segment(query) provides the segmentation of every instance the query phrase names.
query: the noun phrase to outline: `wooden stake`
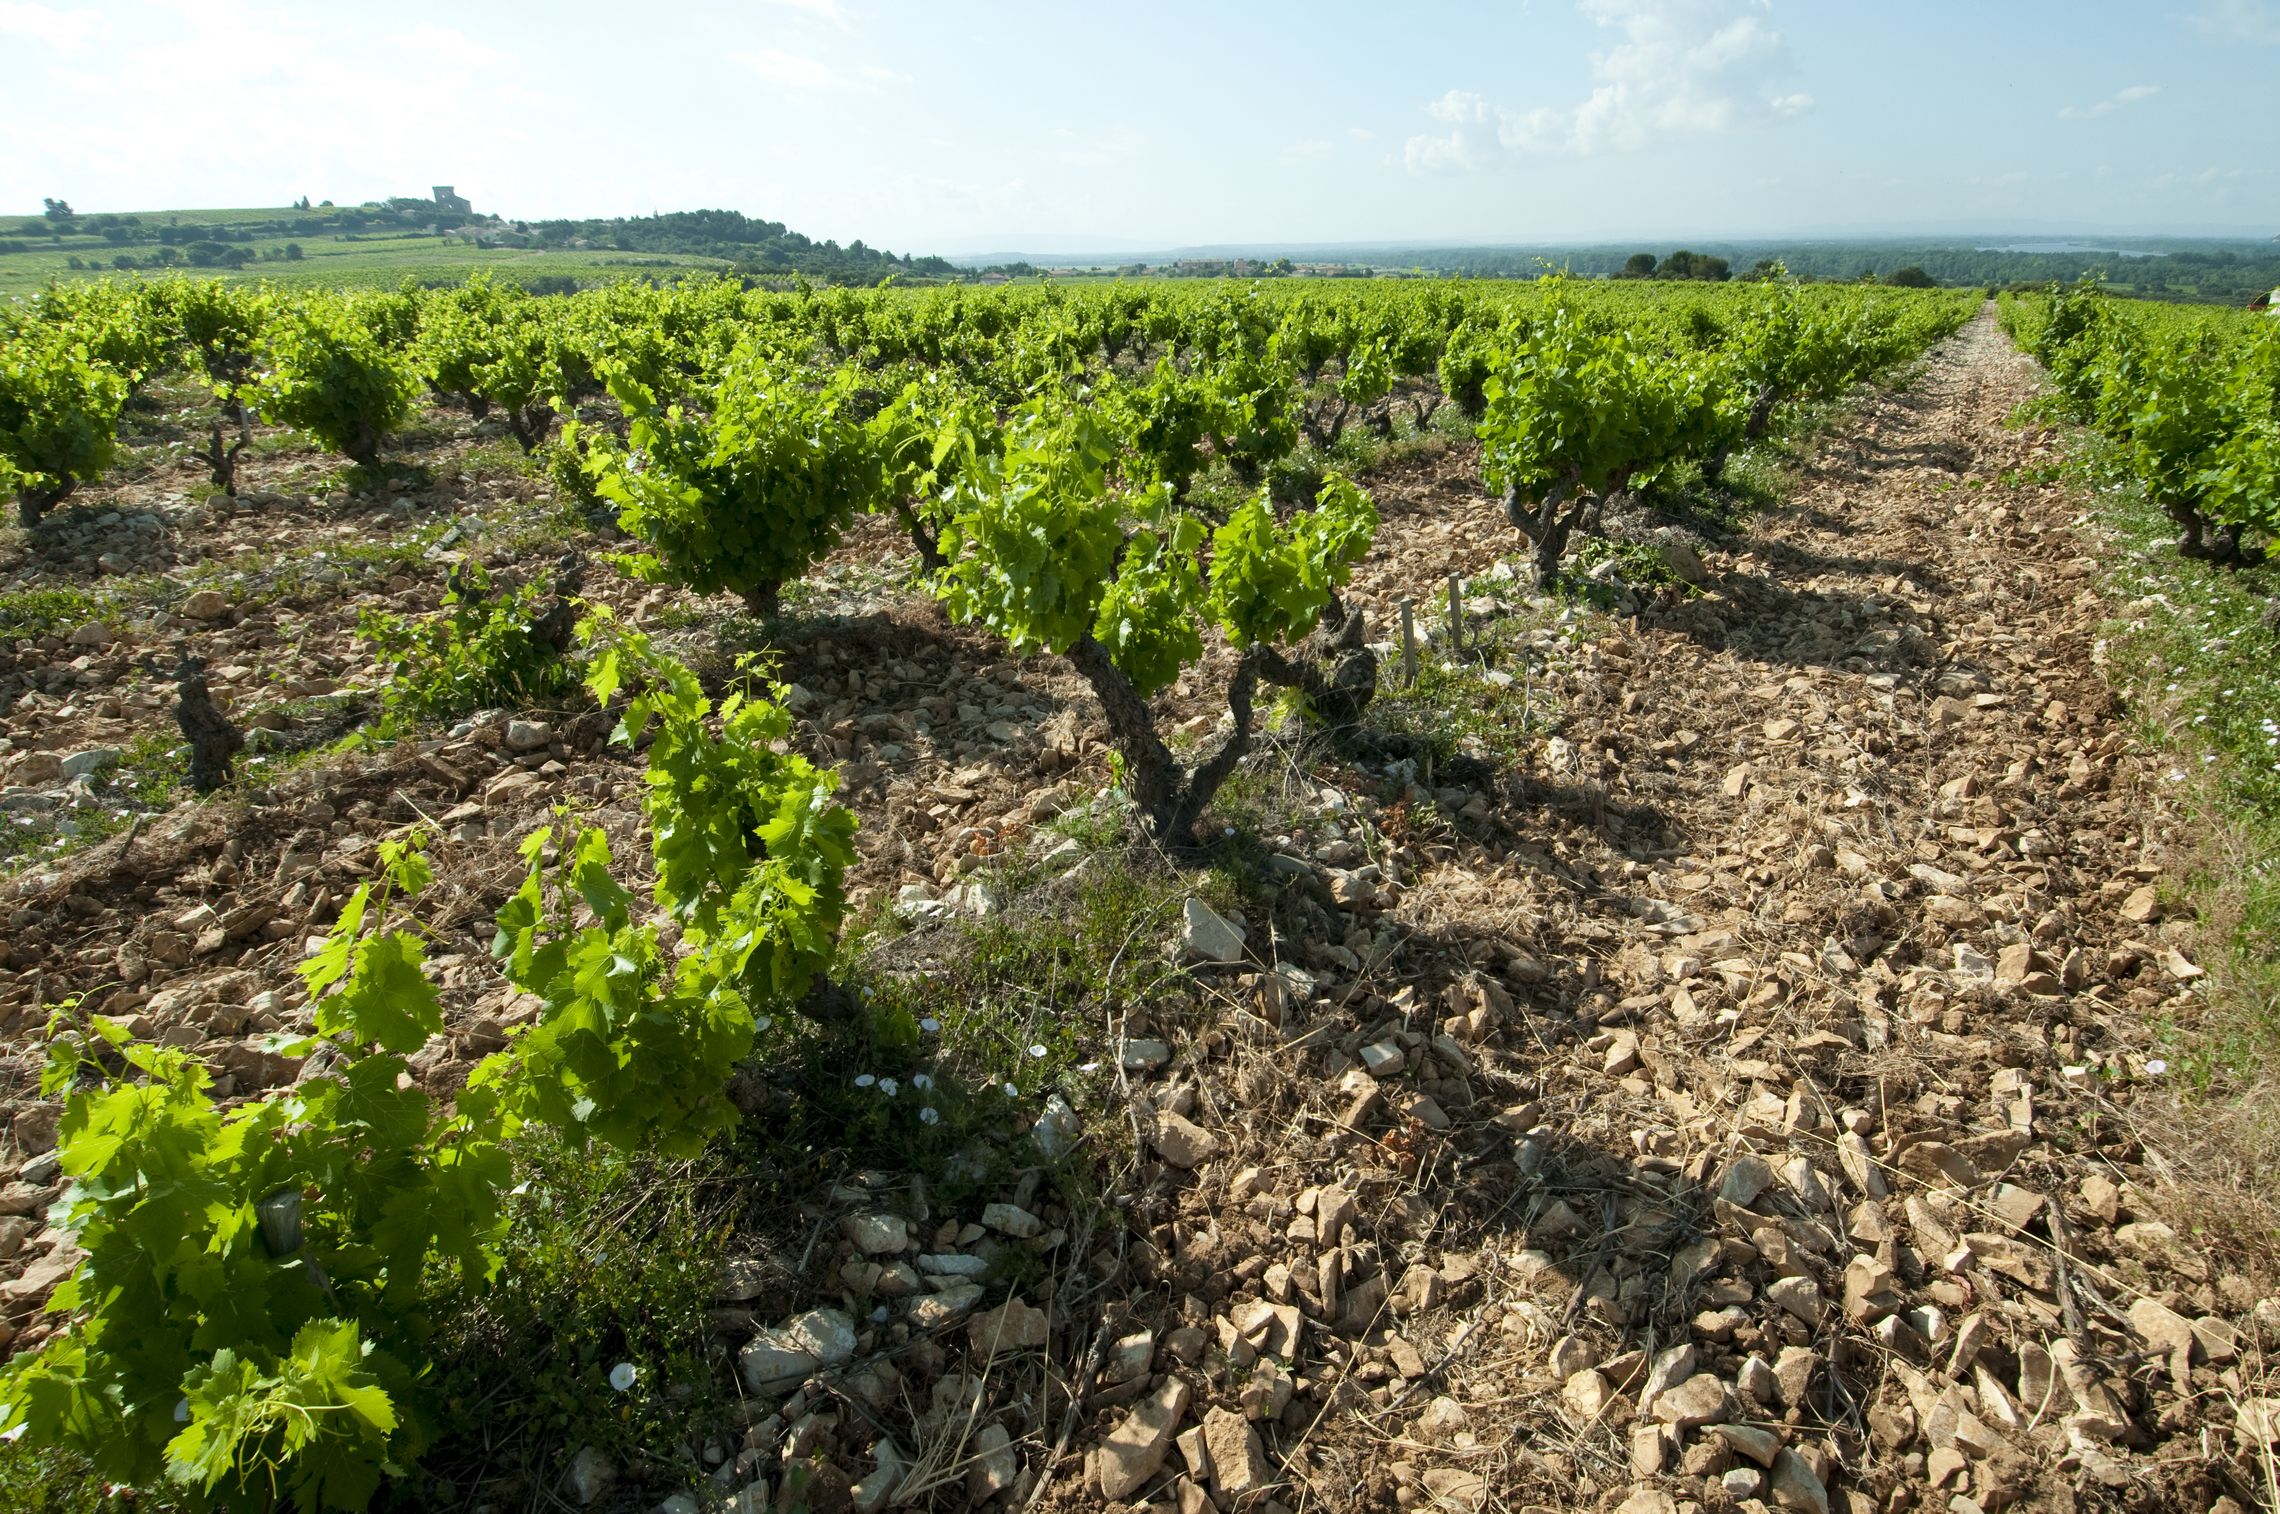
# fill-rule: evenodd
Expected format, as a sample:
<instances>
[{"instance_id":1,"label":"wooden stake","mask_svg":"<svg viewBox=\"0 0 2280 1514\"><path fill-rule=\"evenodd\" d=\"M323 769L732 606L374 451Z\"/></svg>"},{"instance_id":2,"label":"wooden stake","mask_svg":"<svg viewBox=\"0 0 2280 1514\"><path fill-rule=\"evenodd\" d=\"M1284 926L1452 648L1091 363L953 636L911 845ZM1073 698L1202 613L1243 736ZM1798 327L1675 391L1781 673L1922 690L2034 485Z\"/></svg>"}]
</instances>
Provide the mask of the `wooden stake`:
<instances>
[{"instance_id":1,"label":"wooden stake","mask_svg":"<svg viewBox=\"0 0 2280 1514\"><path fill-rule=\"evenodd\" d=\"M1400 601L1403 677L1405 686L1415 684L1418 668L1414 621L1414 611L1412 602L1406 598Z\"/></svg>"},{"instance_id":2,"label":"wooden stake","mask_svg":"<svg viewBox=\"0 0 2280 1514\"><path fill-rule=\"evenodd\" d=\"M1457 575L1451 575L1448 580L1450 642L1453 650L1461 652L1463 645L1463 615L1461 595L1461 581Z\"/></svg>"}]
</instances>

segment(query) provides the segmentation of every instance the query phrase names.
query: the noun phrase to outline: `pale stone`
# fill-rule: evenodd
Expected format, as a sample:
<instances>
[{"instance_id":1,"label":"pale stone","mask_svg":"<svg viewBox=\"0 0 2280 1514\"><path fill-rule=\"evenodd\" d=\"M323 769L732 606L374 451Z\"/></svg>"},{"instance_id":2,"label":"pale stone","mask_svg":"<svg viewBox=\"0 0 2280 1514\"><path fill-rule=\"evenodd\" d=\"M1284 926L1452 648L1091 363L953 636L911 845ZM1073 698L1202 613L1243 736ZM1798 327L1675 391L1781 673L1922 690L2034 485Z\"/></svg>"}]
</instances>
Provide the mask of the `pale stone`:
<instances>
[{"instance_id":1,"label":"pale stone","mask_svg":"<svg viewBox=\"0 0 2280 1514\"><path fill-rule=\"evenodd\" d=\"M1104 1498L1121 1501L1152 1477L1161 1466L1189 1402L1190 1390L1183 1380L1170 1376L1148 1397L1135 1406L1102 1443L1097 1453L1096 1474ZM1232 1416L1239 1425L1244 1423L1239 1416Z\"/></svg>"},{"instance_id":2,"label":"pale stone","mask_svg":"<svg viewBox=\"0 0 2280 1514\"><path fill-rule=\"evenodd\" d=\"M1047 1343L1049 1326L1046 1313L1013 1296L997 1308L976 1315L968 1322L968 1335L975 1351L987 1358L1019 1350L1042 1347Z\"/></svg>"},{"instance_id":3,"label":"pale stone","mask_svg":"<svg viewBox=\"0 0 2280 1514\"><path fill-rule=\"evenodd\" d=\"M1236 927L1199 898L1190 897L1185 901L1182 941L1182 953L1191 961L1222 964L1238 963L1244 960L1244 939Z\"/></svg>"},{"instance_id":4,"label":"pale stone","mask_svg":"<svg viewBox=\"0 0 2280 1514\"><path fill-rule=\"evenodd\" d=\"M1242 1415L1215 1406L1205 1415L1204 1434L1212 1464L1214 1485L1221 1500L1239 1499L1266 1485L1272 1477L1258 1433Z\"/></svg>"}]
</instances>

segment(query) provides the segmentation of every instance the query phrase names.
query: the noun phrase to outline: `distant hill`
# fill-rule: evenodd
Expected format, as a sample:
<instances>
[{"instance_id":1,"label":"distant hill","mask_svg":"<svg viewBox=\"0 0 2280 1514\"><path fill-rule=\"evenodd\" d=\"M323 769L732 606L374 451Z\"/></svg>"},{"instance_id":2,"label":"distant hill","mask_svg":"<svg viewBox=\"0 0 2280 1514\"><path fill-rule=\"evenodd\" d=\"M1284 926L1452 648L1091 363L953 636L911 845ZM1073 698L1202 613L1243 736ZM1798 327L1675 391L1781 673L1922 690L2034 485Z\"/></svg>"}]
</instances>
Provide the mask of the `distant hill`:
<instances>
[{"instance_id":1,"label":"distant hill","mask_svg":"<svg viewBox=\"0 0 2280 1514\"><path fill-rule=\"evenodd\" d=\"M698 255L730 262L741 271L764 274L802 273L835 279L872 281L894 274L948 275L958 272L950 262L939 257L913 258L867 247L859 238L843 248L833 241L817 242L776 222L751 219L736 211L708 210L659 214L648 217L542 221L516 224L536 247L607 248L619 251Z\"/></svg>"},{"instance_id":2,"label":"distant hill","mask_svg":"<svg viewBox=\"0 0 2280 1514\"><path fill-rule=\"evenodd\" d=\"M449 200L405 197L347 207L324 203L278 207L82 213L58 200L41 213L0 217L0 294L30 292L53 279L131 271L204 270L289 283L394 284L408 277L424 283L455 282L481 267L536 287L556 287L645 272L704 271L871 286L891 277L916 283L958 275L942 258L902 256L857 242L817 241L777 223L719 209L642 217L527 221L473 211L455 195Z\"/></svg>"},{"instance_id":3,"label":"distant hill","mask_svg":"<svg viewBox=\"0 0 2280 1514\"><path fill-rule=\"evenodd\" d=\"M1987 231L1974 236L1713 238L1684 241L1458 245L1446 243L1254 243L1180 247L1145 253L1003 253L955 259L967 267L992 266L1018 273L1034 268L1181 276L1252 276L1283 271L1311 274L1350 272L1528 278L1555 267L1586 277L1619 277L1643 263L1664 277L1745 277L1762 264L1781 263L1796 277L1826 281L1921 277L1945 286L2026 285L2096 276L2118 292L2170 300L2239 304L2280 284L2280 251L2260 236L2161 236L2015 231Z\"/></svg>"}]
</instances>

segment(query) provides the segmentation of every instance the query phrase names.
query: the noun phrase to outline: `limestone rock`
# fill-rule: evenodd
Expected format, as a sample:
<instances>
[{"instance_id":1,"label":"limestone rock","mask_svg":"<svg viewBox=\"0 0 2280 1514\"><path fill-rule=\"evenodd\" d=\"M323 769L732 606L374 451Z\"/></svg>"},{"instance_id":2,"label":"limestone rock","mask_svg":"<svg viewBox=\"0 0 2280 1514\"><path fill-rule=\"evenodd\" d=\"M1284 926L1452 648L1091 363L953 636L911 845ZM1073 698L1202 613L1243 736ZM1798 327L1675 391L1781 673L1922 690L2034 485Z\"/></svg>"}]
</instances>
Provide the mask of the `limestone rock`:
<instances>
[{"instance_id":1,"label":"limestone rock","mask_svg":"<svg viewBox=\"0 0 2280 1514\"><path fill-rule=\"evenodd\" d=\"M1042 1347L1047 1343L1049 1326L1046 1314L1015 1296L995 1309L975 1315L968 1323L968 1334L974 1350L986 1358L1021 1350Z\"/></svg>"},{"instance_id":2,"label":"limestone rock","mask_svg":"<svg viewBox=\"0 0 2280 1514\"><path fill-rule=\"evenodd\" d=\"M1242 1415L1216 1406L1205 1415L1204 1434L1213 1469L1214 1486L1220 1501L1239 1499L1267 1485L1272 1476L1258 1433Z\"/></svg>"},{"instance_id":3,"label":"limestone rock","mask_svg":"<svg viewBox=\"0 0 2280 1514\"><path fill-rule=\"evenodd\" d=\"M1102 1443L1096 1454L1096 1477L1104 1497L1113 1501L1124 1499L1151 1478L1161 1466L1189 1404L1190 1391L1184 1380L1170 1376L1148 1397L1135 1406ZM1239 1416L1231 1416L1239 1426L1245 1424Z\"/></svg>"},{"instance_id":4,"label":"limestone rock","mask_svg":"<svg viewBox=\"0 0 2280 1514\"><path fill-rule=\"evenodd\" d=\"M1181 1169L1191 1169L1210 1159L1218 1150L1219 1142L1216 1136L1178 1114L1167 1111L1158 1116L1151 1138L1151 1145L1165 1161Z\"/></svg>"},{"instance_id":5,"label":"limestone rock","mask_svg":"<svg viewBox=\"0 0 2280 1514\"><path fill-rule=\"evenodd\" d=\"M1244 961L1244 938L1234 925L1199 898L1191 897L1185 901L1181 951L1188 961L1207 964L1234 964Z\"/></svg>"},{"instance_id":6,"label":"limestone rock","mask_svg":"<svg viewBox=\"0 0 2280 1514\"><path fill-rule=\"evenodd\" d=\"M841 1310L825 1308L806 1313L779 1327L763 1331L739 1353L739 1368L748 1389L759 1394L790 1387L822 1368L840 1365L852 1358L857 1346L854 1322Z\"/></svg>"}]
</instances>

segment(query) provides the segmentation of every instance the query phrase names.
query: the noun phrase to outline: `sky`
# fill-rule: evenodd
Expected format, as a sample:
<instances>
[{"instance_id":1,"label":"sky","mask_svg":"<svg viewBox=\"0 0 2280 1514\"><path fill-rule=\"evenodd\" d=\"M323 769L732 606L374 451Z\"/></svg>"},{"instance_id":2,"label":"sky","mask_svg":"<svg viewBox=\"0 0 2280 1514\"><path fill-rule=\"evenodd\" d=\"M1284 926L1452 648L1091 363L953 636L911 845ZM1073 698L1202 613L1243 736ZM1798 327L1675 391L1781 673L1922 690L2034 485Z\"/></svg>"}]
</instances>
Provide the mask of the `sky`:
<instances>
[{"instance_id":1,"label":"sky","mask_svg":"<svg viewBox=\"0 0 2280 1514\"><path fill-rule=\"evenodd\" d=\"M1610 241L2007 227L2280 233L2280 0L1540 0L1401 6L1341 0L1006 4L945 0L687 0L653 10L615 0L259 4L259 0L0 0L0 213L33 212L51 195L85 212L362 201L453 184L480 209L528 219L721 207L900 252L1132 251L1214 243Z\"/></svg>"}]
</instances>

